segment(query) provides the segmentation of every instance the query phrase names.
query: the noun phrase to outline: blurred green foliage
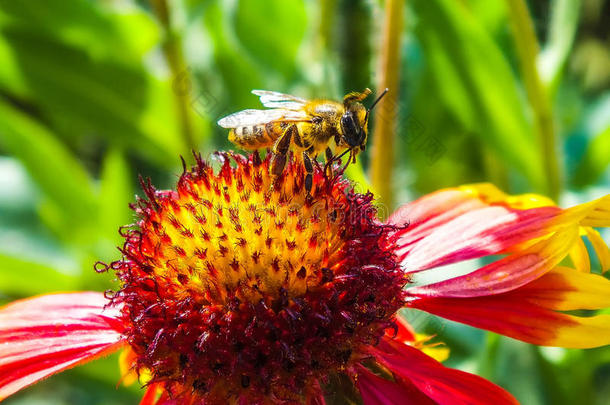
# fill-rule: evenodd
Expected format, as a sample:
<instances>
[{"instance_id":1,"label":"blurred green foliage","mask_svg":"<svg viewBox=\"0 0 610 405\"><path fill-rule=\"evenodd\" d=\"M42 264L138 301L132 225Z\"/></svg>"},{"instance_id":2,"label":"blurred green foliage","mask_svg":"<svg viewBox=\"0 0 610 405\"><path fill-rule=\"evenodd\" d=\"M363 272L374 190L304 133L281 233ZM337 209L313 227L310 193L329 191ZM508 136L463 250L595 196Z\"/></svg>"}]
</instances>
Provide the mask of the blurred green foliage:
<instances>
[{"instance_id":1,"label":"blurred green foliage","mask_svg":"<svg viewBox=\"0 0 610 405\"><path fill-rule=\"evenodd\" d=\"M137 192L136 175L150 176L158 187L171 187L180 171L180 154L189 160L191 144L207 156L214 150L230 148L224 131L214 124L221 116L243 108L258 108L258 99L249 92L257 87L315 98L338 98L347 92L375 86L383 16L383 0L276 0L263 2L252 0L177 0L173 1L115 0L0 0L0 283L0 302L46 292L84 289L103 290L116 286L111 275L97 275L91 268L97 260L110 261L118 257L118 226L134 221L128 205ZM477 0L407 0L401 55L402 62L398 117L376 117L397 120L396 177L391 180L400 202L442 187L490 180L510 192L545 191L544 155L533 124L537 111L529 104L506 2ZM535 62L552 107L561 173L561 201L577 202L610 192L610 1L553 0L528 2L541 50ZM478 372L509 389L525 404L610 404L610 348L581 351L541 349L419 314L415 325L437 335L453 349L449 365ZM139 387L119 388L116 356L70 371L13 397L6 404L129 404L137 402ZM362 172L357 172L359 181L367 182Z\"/></svg>"}]
</instances>

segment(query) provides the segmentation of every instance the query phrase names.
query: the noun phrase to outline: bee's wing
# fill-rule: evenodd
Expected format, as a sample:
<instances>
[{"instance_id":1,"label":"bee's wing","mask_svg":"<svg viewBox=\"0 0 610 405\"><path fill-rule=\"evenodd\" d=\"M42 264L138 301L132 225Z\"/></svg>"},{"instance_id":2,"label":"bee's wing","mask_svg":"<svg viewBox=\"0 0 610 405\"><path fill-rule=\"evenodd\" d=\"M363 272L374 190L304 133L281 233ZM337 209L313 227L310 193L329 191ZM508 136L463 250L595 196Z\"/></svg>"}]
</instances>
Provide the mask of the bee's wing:
<instances>
[{"instance_id":1,"label":"bee's wing","mask_svg":"<svg viewBox=\"0 0 610 405\"><path fill-rule=\"evenodd\" d=\"M308 121L309 117L303 112L280 108L276 109L263 110L249 109L237 112L223 118L218 121L218 125L224 128L235 128L245 126L251 126L265 124L275 121Z\"/></svg>"},{"instance_id":2,"label":"bee's wing","mask_svg":"<svg viewBox=\"0 0 610 405\"><path fill-rule=\"evenodd\" d=\"M268 108L279 108L297 111L303 108L308 101L302 98L282 93L272 91L262 90L252 90L252 93L260 97L260 100L263 105Z\"/></svg>"}]
</instances>

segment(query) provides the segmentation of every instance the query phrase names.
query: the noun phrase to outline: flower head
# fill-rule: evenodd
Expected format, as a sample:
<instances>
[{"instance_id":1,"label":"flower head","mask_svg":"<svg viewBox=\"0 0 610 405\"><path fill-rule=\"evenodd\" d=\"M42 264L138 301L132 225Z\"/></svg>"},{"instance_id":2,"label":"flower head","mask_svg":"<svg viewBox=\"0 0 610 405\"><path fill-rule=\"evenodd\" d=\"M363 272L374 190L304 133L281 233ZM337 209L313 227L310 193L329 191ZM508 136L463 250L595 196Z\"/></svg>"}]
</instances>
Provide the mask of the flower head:
<instances>
[{"instance_id":1,"label":"flower head","mask_svg":"<svg viewBox=\"0 0 610 405\"><path fill-rule=\"evenodd\" d=\"M508 196L489 185L475 185L439 191L402 207L385 223L378 222L372 194L357 194L343 177L329 178L320 168L315 170L311 196L304 189L305 173L300 163L290 160L279 179L269 175L269 159L220 154L221 166L217 171L198 157L196 166L182 174L175 191L158 191L143 181L146 199L133 205L139 220L124 230L123 258L97 270L114 270L121 284L108 298L96 293L53 294L15 302L0 309L0 399L47 376L123 347L122 365L126 381L135 373L148 388L141 404L324 404L327 396L338 402L357 394L365 404L430 403L514 404L516 400L509 393L477 376L445 367L431 356L437 355L396 312L402 307L415 308L532 343L568 347L594 347L610 343L610 315L577 316L564 311L610 308L610 280L590 272L589 257L580 236L588 237L605 272L610 265L610 251L594 227L610 225L610 196L565 210L538 196ZM495 255L496 260L463 276L443 277L442 266L460 261ZM418 271L435 271L441 280L423 285L412 284Z\"/></svg>"},{"instance_id":2,"label":"flower head","mask_svg":"<svg viewBox=\"0 0 610 405\"><path fill-rule=\"evenodd\" d=\"M140 202L136 209L140 218L136 227L127 232L123 260L111 263L123 284L113 298L113 303L121 305L126 338L137 356L137 368L151 370L153 382L161 382L176 396L185 391L204 399L247 398L251 401L267 396L297 401L319 384L318 379L351 367L365 356L363 347L376 344L392 322L393 314L404 305L402 289L407 281L392 251L386 248L390 235L398 228L376 222L371 195L354 194L345 180L327 178L318 172L311 196L304 189L302 165L291 161L281 177L274 181L269 174L269 158L260 163L237 156L219 155L225 160L218 174L199 158L196 168L181 175L176 192L156 192L149 184L144 187L150 200Z\"/></svg>"}]
</instances>

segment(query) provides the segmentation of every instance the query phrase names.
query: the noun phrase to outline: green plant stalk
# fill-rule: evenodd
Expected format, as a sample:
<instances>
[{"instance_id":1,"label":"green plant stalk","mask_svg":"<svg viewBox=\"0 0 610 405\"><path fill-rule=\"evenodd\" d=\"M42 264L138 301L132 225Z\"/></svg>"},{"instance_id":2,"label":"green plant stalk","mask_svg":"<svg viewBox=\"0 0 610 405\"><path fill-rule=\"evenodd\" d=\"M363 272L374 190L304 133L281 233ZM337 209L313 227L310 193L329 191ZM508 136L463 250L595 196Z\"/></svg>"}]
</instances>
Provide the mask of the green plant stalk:
<instances>
[{"instance_id":1,"label":"green plant stalk","mask_svg":"<svg viewBox=\"0 0 610 405\"><path fill-rule=\"evenodd\" d=\"M179 122L184 143L187 149L185 154L189 155L191 151L197 150L191 114L192 114L189 97L190 97L190 75L183 54L179 36L173 29L170 16L170 11L166 0L150 0L153 9L164 31L164 35L163 52L170 69L173 80L179 80L188 84L186 91L181 91L174 88L173 91Z\"/></svg>"},{"instance_id":2,"label":"green plant stalk","mask_svg":"<svg viewBox=\"0 0 610 405\"><path fill-rule=\"evenodd\" d=\"M578 28L580 11L582 5L580 0L552 0L549 6L551 11L550 21L547 36L547 40L538 59L537 64L542 81L547 87L550 97L555 95L567 60L573 45Z\"/></svg>"},{"instance_id":3,"label":"green plant stalk","mask_svg":"<svg viewBox=\"0 0 610 405\"><path fill-rule=\"evenodd\" d=\"M370 86L371 72L370 60L372 59L372 43L370 40L370 36L373 26L373 20L370 6L367 0L341 0L338 8L340 11L337 16L340 31L338 43L338 50L340 57L341 84L342 90L349 91L361 91L365 88Z\"/></svg>"},{"instance_id":4,"label":"green plant stalk","mask_svg":"<svg viewBox=\"0 0 610 405\"><path fill-rule=\"evenodd\" d=\"M508 172L506 167L499 158L496 152L488 145L484 144L481 151L483 167L484 167L488 179L489 179L497 186L503 190L510 191L510 185L508 177Z\"/></svg>"},{"instance_id":5,"label":"green plant stalk","mask_svg":"<svg viewBox=\"0 0 610 405\"><path fill-rule=\"evenodd\" d=\"M536 363L536 366L541 383L542 393L544 394L544 398L548 399L548 403L554 404L569 403L574 403L567 399L574 390L572 389L566 389L567 387L560 382L558 369L543 356L540 347L533 345L528 346ZM581 403L591 403L585 400ZM584 398L578 398L579 402Z\"/></svg>"},{"instance_id":6,"label":"green plant stalk","mask_svg":"<svg viewBox=\"0 0 610 405\"><path fill-rule=\"evenodd\" d=\"M538 72L536 64L539 52L539 47L530 15L524 0L507 0L510 19L513 27L514 39L528 99L534 113L535 129L540 139L540 151L547 182L546 193L556 201L560 193L561 183L561 177L557 153L558 153L551 105L547 90L544 86Z\"/></svg>"},{"instance_id":7,"label":"green plant stalk","mask_svg":"<svg viewBox=\"0 0 610 405\"><path fill-rule=\"evenodd\" d=\"M486 335L485 345L480 356L480 361L479 359L477 374L487 379L494 380L497 366L498 357L498 353L500 349L502 339L500 335L492 332L487 332Z\"/></svg>"},{"instance_id":8,"label":"green plant stalk","mask_svg":"<svg viewBox=\"0 0 610 405\"><path fill-rule=\"evenodd\" d=\"M320 0L318 5L320 12L320 21L318 27L318 34L319 36L321 49L328 54L333 46L333 34L332 30L336 23L337 4L338 0Z\"/></svg>"},{"instance_id":9,"label":"green plant stalk","mask_svg":"<svg viewBox=\"0 0 610 405\"><path fill-rule=\"evenodd\" d=\"M378 85L378 91L388 88L389 92L380 102L376 108L375 115L375 122L372 139L371 166L371 180L373 188L377 191L379 199L389 208L393 208L393 200L392 179L394 162L395 132L397 125L400 57L400 42L403 26L404 0L387 0L385 6L385 17L382 37Z\"/></svg>"}]
</instances>

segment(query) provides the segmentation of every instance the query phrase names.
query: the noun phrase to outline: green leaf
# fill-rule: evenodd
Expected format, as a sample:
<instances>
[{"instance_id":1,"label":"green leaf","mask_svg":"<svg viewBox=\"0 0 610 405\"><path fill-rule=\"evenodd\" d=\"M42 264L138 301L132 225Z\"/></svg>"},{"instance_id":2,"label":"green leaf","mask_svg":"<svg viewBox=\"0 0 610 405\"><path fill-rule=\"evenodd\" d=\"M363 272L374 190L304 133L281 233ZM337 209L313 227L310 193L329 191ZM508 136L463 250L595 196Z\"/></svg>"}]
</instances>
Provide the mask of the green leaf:
<instances>
[{"instance_id":1,"label":"green leaf","mask_svg":"<svg viewBox=\"0 0 610 405\"><path fill-rule=\"evenodd\" d=\"M0 99L0 146L21 160L30 175L46 196L57 208L61 207L61 217L66 228L83 222L90 223L94 217L97 205L90 178L82 166L63 145L47 129L7 103Z\"/></svg>"},{"instance_id":2,"label":"green leaf","mask_svg":"<svg viewBox=\"0 0 610 405\"><path fill-rule=\"evenodd\" d=\"M77 289L78 285L78 278L62 272L44 264L32 262L27 260L2 254L0 254L0 295L7 295L13 297L25 297L55 291L69 291Z\"/></svg>"},{"instance_id":3,"label":"green leaf","mask_svg":"<svg viewBox=\"0 0 610 405\"><path fill-rule=\"evenodd\" d=\"M478 375L487 379L494 379L498 365L497 365L499 358L498 354L501 347L501 335L487 331L485 338L486 338L484 349L479 354L477 375Z\"/></svg>"},{"instance_id":4,"label":"green leaf","mask_svg":"<svg viewBox=\"0 0 610 405\"><path fill-rule=\"evenodd\" d=\"M492 2L485 0L468 0L467 4L473 15L476 15L478 22L497 40L502 40L507 33L506 26L508 18L506 9L507 5L505 1L496 1Z\"/></svg>"},{"instance_id":5,"label":"green leaf","mask_svg":"<svg viewBox=\"0 0 610 405\"><path fill-rule=\"evenodd\" d=\"M112 149L105 155L101 177L99 198L100 226L100 236L104 237L103 244L104 242L103 250L100 254L100 259L108 259L116 255L116 245L121 241L118 232L119 227L130 223L132 213L128 206L134 199L134 193L131 181L131 176L129 166L124 156L123 152L118 149Z\"/></svg>"},{"instance_id":6,"label":"green leaf","mask_svg":"<svg viewBox=\"0 0 610 405\"><path fill-rule=\"evenodd\" d=\"M412 106L409 110L409 114L404 120L400 134L406 161L413 171L412 187L420 194L430 193L441 188L450 187L460 184L493 180L486 176L481 157L483 146L472 130L465 128L455 115L443 104L430 102L431 92L437 79L428 69L411 79L415 82ZM434 98L437 93L432 93Z\"/></svg>"},{"instance_id":7,"label":"green leaf","mask_svg":"<svg viewBox=\"0 0 610 405\"><path fill-rule=\"evenodd\" d=\"M579 10L581 6L581 2L577 0L553 0L550 6L551 15L548 33L548 40L538 57L537 64L540 75L545 84L551 88L555 89L560 78L562 69L571 51L578 25L579 19Z\"/></svg>"},{"instance_id":8,"label":"green leaf","mask_svg":"<svg viewBox=\"0 0 610 405\"><path fill-rule=\"evenodd\" d=\"M20 64L15 56L15 53L10 44L2 39L0 35L0 60L3 60L0 64L0 85L3 89L19 98L24 98L32 96L25 77L21 69Z\"/></svg>"},{"instance_id":9,"label":"green leaf","mask_svg":"<svg viewBox=\"0 0 610 405\"><path fill-rule=\"evenodd\" d=\"M42 113L60 135L69 135L78 140L84 133L103 137L117 145L128 146L163 165L184 150L171 109L171 88L169 83L161 83L144 71L143 66L128 65L105 59L96 59L84 50L67 45L59 39L27 27L12 26L3 28L0 38L0 54L9 57L8 65L16 68L0 69L0 87L16 94ZM164 98L164 108L158 108L155 103ZM14 78L19 85L13 85ZM156 114L160 110L166 114Z\"/></svg>"},{"instance_id":10,"label":"green leaf","mask_svg":"<svg viewBox=\"0 0 610 405\"><path fill-rule=\"evenodd\" d=\"M583 187L597 181L604 172L610 163L610 126L596 136L587 147L585 153L576 170L572 182L577 187Z\"/></svg>"},{"instance_id":11,"label":"green leaf","mask_svg":"<svg viewBox=\"0 0 610 405\"><path fill-rule=\"evenodd\" d=\"M307 23L305 11L305 3L301 0L274 0L265 2L264 7L259 0L239 0L236 10L235 19L235 31L240 41L252 57L262 65L274 69L287 77L291 76L295 70L295 58L299 47L303 39Z\"/></svg>"},{"instance_id":12,"label":"green leaf","mask_svg":"<svg viewBox=\"0 0 610 405\"><path fill-rule=\"evenodd\" d=\"M505 161L525 175L535 187L540 188L544 185L542 166L538 158L538 143L534 136L531 123L526 119L525 104L519 93L518 85L509 64L497 46L475 18L461 3L448 0L415 0L411 4L418 17L418 22L415 32L421 43L427 65L436 80L436 91L443 102L465 129L472 131L484 142L488 143ZM427 102L438 102L431 96Z\"/></svg>"},{"instance_id":13,"label":"green leaf","mask_svg":"<svg viewBox=\"0 0 610 405\"><path fill-rule=\"evenodd\" d=\"M65 43L85 50L96 58L106 58L129 62L138 61L144 53L150 50L159 39L159 31L157 26L150 16L135 8L124 7L118 12L113 12L108 4L83 0L76 0L56 2L51 8L46 0L30 0L23 2L17 2L9 0L0 0L0 25L22 25L34 30L56 37ZM116 51L121 48L121 52Z\"/></svg>"},{"instance_id":14,"label":"green leaf","mask_svg":"<svg viewBox=\"0 0 610 405\"><path fill-rule=\"evenodd\" d=\"M536 405L547 405L541 386L543 379L542 372L539 361L536 355L534 346L518 341L507 338L503 336L499 336L497 346L494 350L495 357L491 368L486 370L489 374L484 375L491 381L502 386L515 396L520 403Z\"/></svg>"},{"instance_id":15,"label":"green leaf","mask_svg":"<svg viewBox=\"0 0 610 405\"><path fill-rule=\"evenodd\" d=\"M110 224L115 227L128 221L132 211L128 208L129 203L133 201L134 193L131 180L132 179L129 166L122 151L116 148L107 152L103 164L101 176L101 182L100 195L98 200L100 203L100 212L102 213L103 221Z\"/></svg>"},{"instance_id":16,"label":"green leaf","mask_svg":"<svg viewBox=\"0 0 610 405\"><path fill-rule=\"evenodd\" d=\"M237 109L251 107L256 98L249 93L253 89L259 88L262 82L259 68L253 63L249 56L239 49L239 45L231 38L224 10L220 1L215 1L208 6L204 14L204 23L213 45L213 56L216 69L222 80L224 92L233 107Z\"/></svg>"}]
</instances>

